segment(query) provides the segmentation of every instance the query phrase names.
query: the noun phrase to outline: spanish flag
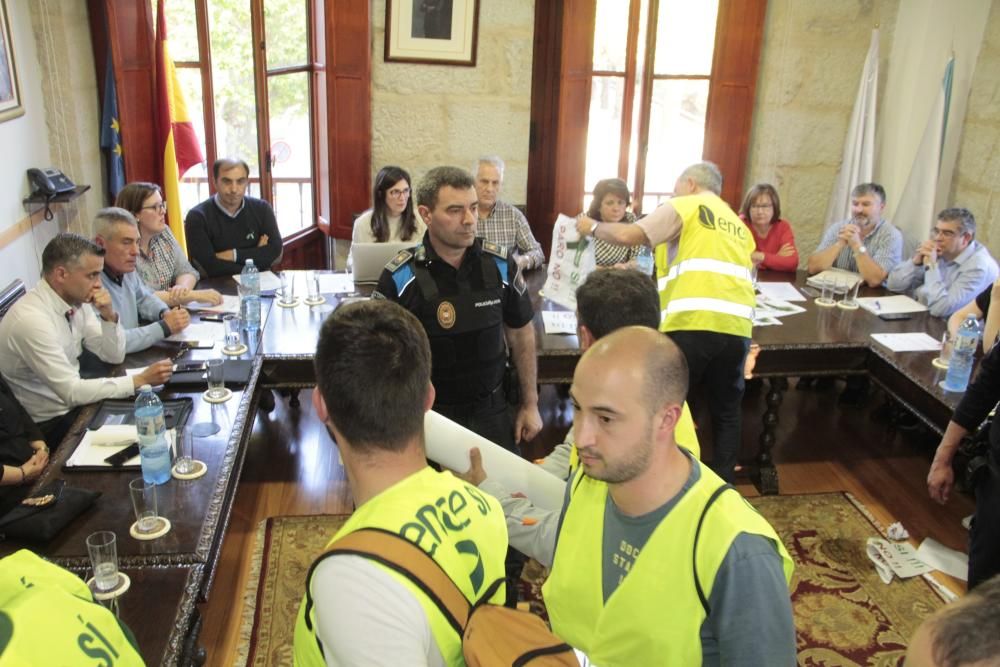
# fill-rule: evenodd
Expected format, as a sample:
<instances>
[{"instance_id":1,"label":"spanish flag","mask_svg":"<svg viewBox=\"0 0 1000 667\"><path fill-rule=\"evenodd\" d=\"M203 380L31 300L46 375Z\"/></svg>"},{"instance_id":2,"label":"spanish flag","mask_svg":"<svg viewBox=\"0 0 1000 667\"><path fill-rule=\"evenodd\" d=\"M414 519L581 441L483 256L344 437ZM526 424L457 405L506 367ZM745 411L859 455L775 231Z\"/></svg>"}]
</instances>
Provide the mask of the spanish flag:
<instances>
[{"instance_id":1,"label":"spanish flag","mask_svg":"<svg viewBox=\"0 0 1000 667\"><path fill-rule=\"evenodd\" d=\"M158 149L162 155L162 174L159 180L163 185L169 226L182 248L186 249L186 244L179 192L179 182L184 173L193 166L205 160L182 94L173 61L169 54L167 32L164 11L164 0L157 0L157 25L155 39L156 93L155 124Z\"/></svg>"}]
</instances>

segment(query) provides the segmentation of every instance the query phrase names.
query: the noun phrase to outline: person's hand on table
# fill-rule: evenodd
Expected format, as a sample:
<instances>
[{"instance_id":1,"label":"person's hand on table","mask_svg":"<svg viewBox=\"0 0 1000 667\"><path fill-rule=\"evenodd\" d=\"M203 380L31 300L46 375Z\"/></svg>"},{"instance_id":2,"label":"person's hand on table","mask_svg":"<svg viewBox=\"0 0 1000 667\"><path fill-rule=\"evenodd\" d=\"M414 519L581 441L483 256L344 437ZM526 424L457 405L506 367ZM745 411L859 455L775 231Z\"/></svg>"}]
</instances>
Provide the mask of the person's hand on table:
<instances>
[{"instance_id":1,"label":"person's hand on table","mask_svg":"<svg viewBox=\"0 0 1000 667\"><path fill-rule=\"evenodd\" d=\"M168 292L168 305L180 305L188 301L191 290L189 287L182 285L173 285Z\"/></svg>"},{"instance_id":2,"label":"person's hand on table","mask_svg":"<svg viewBox=\"0 0 1000 667\"><path fill-rule=\"evenodd\" d=\"M153 386L163 385L171 377L173 370L173 362L167 358L153 363L141 372L133 376L133 385L137 389L146 384Z\"/></svg>"},{"instance_id":3,"label":"person's hand on table","mask_svg":"<svg viewBox=\"0 0 1000 667\"><path fill-rule=\"evenodd\" d=\"M172 334L178 333L187 327L190 323L190 316L188 311L183 308L174 308L164 313L163 319Z\"/></svg>"}]
</instances>

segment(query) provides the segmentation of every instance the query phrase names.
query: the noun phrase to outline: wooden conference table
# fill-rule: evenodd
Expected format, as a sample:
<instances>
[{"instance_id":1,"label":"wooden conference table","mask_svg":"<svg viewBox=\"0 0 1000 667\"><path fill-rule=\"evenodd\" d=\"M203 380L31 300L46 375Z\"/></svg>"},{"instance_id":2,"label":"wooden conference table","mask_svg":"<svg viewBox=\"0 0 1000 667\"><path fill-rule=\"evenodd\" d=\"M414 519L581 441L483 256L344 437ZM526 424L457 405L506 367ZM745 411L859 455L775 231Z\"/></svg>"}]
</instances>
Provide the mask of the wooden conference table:
<instances>
[{"instance_id":1,"label":"wooden conference table","mask_svg":"<svg viewBox=\"0 0 1000 667\"><path fill-rule=\"evenodd\" d=\"M184 482L173 480L158 488L160 513L171 520L172 530L165 537L144 543L127 535L133 519L127 484L138 472L63 472L62 465L75 447L96 408L85 409L36 486L64 478L70 485L102 491L96 505L39 552L46 557L83 575L90 568L84 539L94 530L110 530L117 532L120 567L132 577L132 587L120 600L121 618L135 631L142 654L149 664L184 664L201 658L194 647L200 625L196 603L208 599L261 391L272 388L294 390L314 386L313 356L321 324L345 295L325 294L326 304L283 308L272 298L262 299L263 331L241 358L253 362L249 382L226 403L215 407L202 401L200 388L164 389L164 396L193 398L193 409L188 425L213 420L221 426L220 433L197 441L196 457L208 463L208 473L199 480ZM753 375L770 379L757 456L757 481L762 493L778 493L778 477L771 455L785 383L775 380L789 376L867 374L881 387L935 430L942 431L960 398L937 387L945 374L930 364L936 353L894 353L874 342L871 333L924 331L939 339L946 323L923 312L906 321L886 322L861 309L819 308L811 300L800 303L807 311L783 318L781 326L755 328L753 338L762 347ZM546 273L537 269L526 276L536 311L535 322L539 383L569 383L580 354L576 335L545 335L541 311L562 309L539 295ZM165 356L176 356L179 361L218 357L220 349L179 351L176 344L162 344L129 358L126 365L136 367ZM224 293L235 294L237 285L229 278L204 281ZM788 281L789 274L761 272L760 281ZM23 545L0 542L0 554L9 553ZM297 293L304 297L304 279L297 275ZM864 288L861 295L877 295L885 292ZM806 279L800 272L794 282L801 287Z\"/></svg>"}]
</instances>

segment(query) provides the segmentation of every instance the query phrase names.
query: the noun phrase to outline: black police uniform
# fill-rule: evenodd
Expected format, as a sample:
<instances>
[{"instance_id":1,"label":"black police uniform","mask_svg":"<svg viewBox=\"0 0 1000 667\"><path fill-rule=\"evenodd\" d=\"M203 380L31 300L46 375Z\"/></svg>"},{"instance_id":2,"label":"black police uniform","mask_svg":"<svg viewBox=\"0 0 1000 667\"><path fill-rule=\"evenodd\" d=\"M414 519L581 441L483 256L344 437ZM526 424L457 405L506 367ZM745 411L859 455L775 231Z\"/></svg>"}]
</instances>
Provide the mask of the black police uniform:
<instances>
[{"instance_id":1,"label":"black police uniform","mask_svg":"<svg viewBox=\"0 0 1000 667\"><path fill-rule=\"evenodd\" d=\"M436 392L434 410L511 451L516 451L511 420L503 385L507 352L503 327L519 328L531 324L533 311L524 281L513 258L501 247L478 238L467 250L458 269L439 258L425 233L422 244L409 251L401 251L384 269L373 297L396 301L416 315L428 333L432 355L432 379Z\"/></svg>"}]
</instances>

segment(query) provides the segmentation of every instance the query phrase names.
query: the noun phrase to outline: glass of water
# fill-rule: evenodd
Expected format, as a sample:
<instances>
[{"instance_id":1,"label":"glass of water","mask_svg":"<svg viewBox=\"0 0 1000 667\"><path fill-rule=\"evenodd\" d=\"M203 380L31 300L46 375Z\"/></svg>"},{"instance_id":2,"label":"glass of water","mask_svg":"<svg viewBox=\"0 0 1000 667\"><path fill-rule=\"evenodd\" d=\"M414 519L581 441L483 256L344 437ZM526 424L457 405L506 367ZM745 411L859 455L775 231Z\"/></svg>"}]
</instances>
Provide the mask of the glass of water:
<instances>
[{"instance_id":1,"label":"glass of water","mask_svg":"<svg viewBox=\"0 0 1000 667\"><path fill-rule=\"evenodd\" d=\"M319 276L313 271L311 271L306 274L306 278L308 294L308 300L311 302L318 302L320 298Z\"/></svg>"},{"instance_id":2,"label":"glass of water","mask_svg":"<svg viewBox=\"0 0 1000 667\"><path fill-rule=\"evenodd\" d=\"M231 351L238 349L241 345L242 327L242 323L240 317L234 314L227 314L223 318L225 337L225 349Z\"/></svg>"},{"instance_id":3,"label":"glass of water","mask_svg":"<svg viewBox=\"0 0 1000 667\"><path fill-rule=\"evenodd\" d=\"M182 475L189 475L195 470L194 459L194 439L190 428L186 426L179 426L175 429L176 447L176 453L175 466L176 472Z\"/></svg>"},{"instance_id":4,"label":"glass of water","mask_svg":"<svg viewBox=\"0 0 1000 667\"><path fill-rule=\"evenodd\" d=\"M115 533L111 531L99 531L91 534L86 538L87 548L94 572L95 587L100 591L110 591L118 585L118 565Z\"/></svg>"},{"instance_id":5,"label":"glass of water","mask_svg":"<svg viewBox=\"0 0 1000 667\"><path fill-rule=\"evenodd\" d=\"M207 378L208 388L207 393L209 397L217 399L223 397L225 393L224 374L224 366L223 359L211 359L207 361Z\"/></svg>"},{"instance_id":6,"label":"glass of water","mask_svg":"<svg viewBox=\"0 0 1000 667\"><path fill-rule=\"evenodd\" d=\"M150 533L154 531L158 524L157 500L156 495L156 485L141 478L131 480L129 486L130 494L136 519L137 532L142 533Z\"/></svg>"},{"instance_id":7,"label":"glass of water","mask_svg":"<svg viewBox=\"0 0 1000 667\"><path fill-rule=\"evenodd\" d=\"M293 302L295 298L294 293L294 275L289 271L283 271L280 276L281 284L282 297L281 299L282 303L289 304Z\"/></svg>"}]
</instances>

